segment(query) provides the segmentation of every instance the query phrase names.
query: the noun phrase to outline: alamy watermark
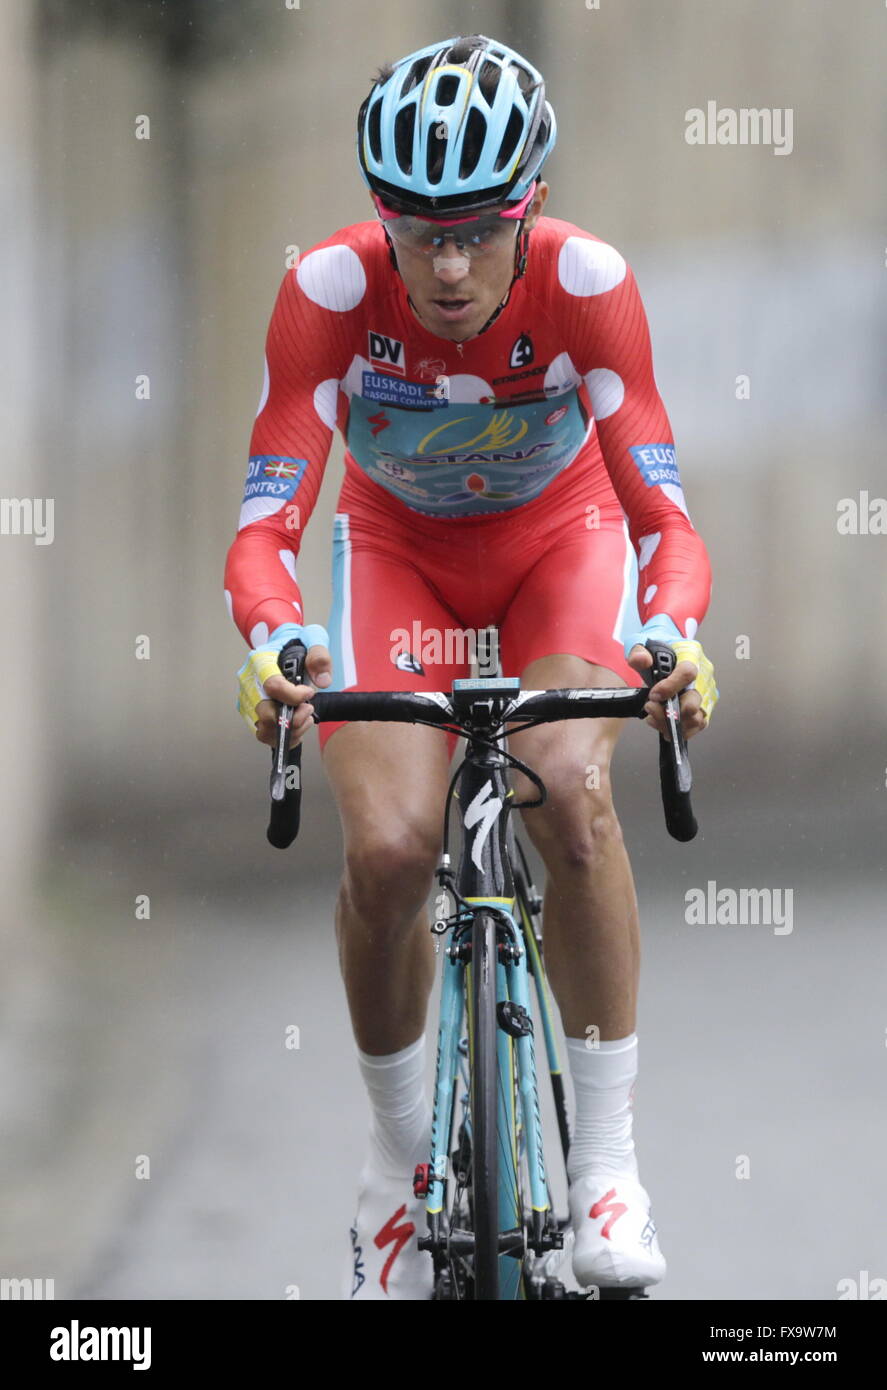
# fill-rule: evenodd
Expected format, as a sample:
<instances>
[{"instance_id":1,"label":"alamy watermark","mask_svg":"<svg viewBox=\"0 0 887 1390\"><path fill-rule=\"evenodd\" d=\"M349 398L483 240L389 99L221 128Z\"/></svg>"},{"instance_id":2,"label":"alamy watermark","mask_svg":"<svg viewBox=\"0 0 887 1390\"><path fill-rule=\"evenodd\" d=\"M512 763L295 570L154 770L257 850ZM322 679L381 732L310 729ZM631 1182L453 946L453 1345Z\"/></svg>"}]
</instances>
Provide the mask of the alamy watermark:
<instances>
[{"instance_id":1,"label":"alamy watermark","mask_svg":"<svg viewBox=\"0 0 887 1390\"><path fill-rule=\"evenodd\" d=\"M431 666L475 666L479 676L495 676L499 668L499 653L498 630L494 628L471 629L453 628L424 628L419 620L414 620L410 628L394 628L389 635L392 663L399 669L424 675Z\"/></svg>"},{"instance_id":2,"label":"alamy watermark","mask_svg":"<svg viewBox=\"0 0 887 1390\"><path fill-rule=\"evenodd\" d=\"M872 497L867 489L859 490L858 497L841 498L836 504L837 510L836 528L839 535L887 535L887 499L877 496Z\"/></svg>"},{"instance_id":3,"label":"alamy watermark","mask_svg":"<svg viewBox=\"0 0 887 1390\"><path fill-rule=\"evenodd\" d=\"M0 1279L0 1301L39 1301L54 1300L54 1278L7 1277Z\"/></svg>"},{"instance_id":4,"label":"alamy watermark","mask_svg":"<svg viewBox=\"0 0 887 1390\"><path fill-rule=\"evenodd\" d=\"M790 934L793 930L793 889L747 888L719 888L715 880L709 880L704 888L690 888L685 894L685 920L688 925L765 925L773 927L774 934L781 935Z\"/></svg>"},{"instance_id":5,"label":"alamy watermark","mask_svg":"<svg viewBox=\"0 0 887 1390\"><path fill-rule=\"evenodd\" d=\"M789 155L793 149L793 108L719 108L715 100L709 100L704 108L690 108L685 113L686 128L684 136L686 143L700 145L757 145L772 146L774 155Z\"/></svg>"},{"instance_id":6,"label":"alamy watermark","mask_svg":"<svg viewBox=\"0 0 887 1390\"><path fill-rule=\"evenodd\" d=\"M0 498L0 535L24 535L33 536L36 545L48 545L54 542L54 499L33 498Z\"/></svg>"},{"instance_id":7,"label":"alamy watermark","mask_svg":"<svg viewBox=\"0 0 887 1390\"><path fill-rule=\"evenodd\" d=\"M51 1329L50 1358L55 1361L129 1361L135 1371L151 1369L151 1330L149 1326L141 1327L81 1326L79 1320L73 1319L68 1326L58 1326Z\"/></svg>"}]
</instances>

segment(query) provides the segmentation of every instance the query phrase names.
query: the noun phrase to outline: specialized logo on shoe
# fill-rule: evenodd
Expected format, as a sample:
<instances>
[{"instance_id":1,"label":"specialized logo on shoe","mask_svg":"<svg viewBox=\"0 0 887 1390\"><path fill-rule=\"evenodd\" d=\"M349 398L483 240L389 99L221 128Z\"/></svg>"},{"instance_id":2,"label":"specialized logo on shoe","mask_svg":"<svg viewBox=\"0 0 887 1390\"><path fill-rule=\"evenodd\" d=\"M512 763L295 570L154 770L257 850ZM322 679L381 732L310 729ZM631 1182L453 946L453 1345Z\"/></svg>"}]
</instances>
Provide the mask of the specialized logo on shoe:
<instances>
[{"instance_id":1,"label":"specialized logo on shoe","mask_svg":"<svg viewBox=\"0 0 887 1390\"><path fill-rule=\"evenodd\" d=\"M609 1213L609 1217L602 1228L601 1233L604 1238L610 1238L610 1232L616 1220L628 1210L627 1206L616 1198L616 1188L611 1188L606 1194L591 1206L589 1210L589 1215L592 1219L596 1219Z\"/></svg>"},{"instance_id":2,"label":"specialized logo on shoe","mask_svg":"<svg viewBox=\"0 0 887 1390\"><path fill-rule=\"evenodd\" d=\"M365 1276L362 1255L362 1248L357 1242L357 1229L356 1224L350 1228L351 1241L354 1254L354 1263L352 1289L350 1297L354 1298L365 1281Z\"/></svg>"},{"instance_id":3,"label":"specialized logo on shoe","mask_svg":"<svg viewBox=\"0 0 887 1390\"><path fill-rule=\"evenodd\" d=\"M395 1224L406 1215L406 1204L403 1204L385 1224L374 1238L374 1243L380 1251L391 1242L396 1242L383 1268L380 1278L380 1284L387 1295L388 1276L396 1258L415 1232L414 1222L408 1220L399 1226Z\"/></svg>"},{"instance_id":4,"label":"specialized logo on shoe","mask_svg":"<svg viewBox=\"0 0 887 1390\"><path fill-rule=\"evenodd\" d=\"M643 1228L640 1235L640 1243L648 1252L652 1254L652 1247L656 1232L656 1227L651 1216Z\"/></svg>"},{"instance_id":5,"label":"specialized logo on shoe","mask_svg":"<svg viewBox=\"0 0 887 1390\"><path fill-rule=\"evenodd\" d=\"M530 337L526 334L521 334L512 346L509 362L510 367L515 368L528 366L534 359L534 349Z\"/></svg>"},{"instance_id":6,"label":"specialized logo on shoe","mask_svg":"<svg viewBox=\"0 0 887 1390\"><path fill-rule=\"evenodd\" d=\"M424 668L418 660L412 653L401 651L393 659L395 665L398 669L420 675L425 675Z\"/></svg>"}]
</instances>

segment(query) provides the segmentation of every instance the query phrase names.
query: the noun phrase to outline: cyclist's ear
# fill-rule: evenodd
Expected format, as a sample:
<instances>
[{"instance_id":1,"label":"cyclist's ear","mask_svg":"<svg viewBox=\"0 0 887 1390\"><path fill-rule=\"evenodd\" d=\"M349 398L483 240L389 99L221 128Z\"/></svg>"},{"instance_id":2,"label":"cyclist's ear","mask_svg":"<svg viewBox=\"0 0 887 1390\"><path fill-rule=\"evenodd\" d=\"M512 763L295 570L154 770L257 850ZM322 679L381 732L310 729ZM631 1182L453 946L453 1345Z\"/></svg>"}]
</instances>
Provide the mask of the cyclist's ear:
<instances>
[{"instance_id":1,"label":"cyclist's ear","mask_svg":"<svg viewBox=\"0 0 887 1390\"><path fill-rule=\"evenodd\" d=\"M549 185L540 179L524 221L524 230L530 231L541 215L550 190Z\"/></svg>"}]
</instances>

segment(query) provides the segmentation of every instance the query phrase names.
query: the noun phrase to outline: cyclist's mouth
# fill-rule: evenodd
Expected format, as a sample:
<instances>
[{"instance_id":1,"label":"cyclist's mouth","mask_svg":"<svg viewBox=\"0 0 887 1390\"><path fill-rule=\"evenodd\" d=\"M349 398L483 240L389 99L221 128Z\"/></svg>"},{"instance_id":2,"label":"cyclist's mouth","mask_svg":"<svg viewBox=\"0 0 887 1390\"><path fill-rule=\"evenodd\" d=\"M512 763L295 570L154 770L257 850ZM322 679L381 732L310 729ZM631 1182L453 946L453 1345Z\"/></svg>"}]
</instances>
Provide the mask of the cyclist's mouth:
<instances>
[{"instance_id":1,"label":"cyclist's mouth","mask_svg":"<svg viewBox=\"0 0 887 1390\"><path fill-rule=\"evenodd\" d=\"M473 306L473 300L459 297L440 297L433 300L434 305L443 318L449 321L458 321L465 318Z\"/></svg>"}]
</instances>

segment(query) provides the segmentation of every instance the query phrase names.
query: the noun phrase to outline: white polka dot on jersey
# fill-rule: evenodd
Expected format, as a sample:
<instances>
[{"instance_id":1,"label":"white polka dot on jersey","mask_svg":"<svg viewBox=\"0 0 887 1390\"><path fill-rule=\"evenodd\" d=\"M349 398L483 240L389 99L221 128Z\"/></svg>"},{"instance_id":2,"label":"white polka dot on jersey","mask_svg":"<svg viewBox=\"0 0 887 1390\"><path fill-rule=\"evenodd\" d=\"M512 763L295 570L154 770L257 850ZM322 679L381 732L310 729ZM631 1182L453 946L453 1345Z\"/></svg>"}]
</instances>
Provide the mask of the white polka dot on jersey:
<instances>
[{"instance_id":1,"label":"white polka dot on jersey","mask_svg":"<svg viewBox=\"0 0 887 1390\"><path fill-rule=\"evenodd\" d=\"M312 302L323 308L337 312L345 312L354 308L363 299L366 289L366 275L358 255L350 246L337 245L312 251L300 261L296 273L299 286Z\"/></svg>"},{"instance_id":2,"label":"white polka dot on jersey","mask_svg":"<svg viewBox=\"0 0 887 1390\"><path fill-rule=\"evenodd\" d=\"M336 425L338 383L335 378L328 378L319 384L315 389L313 396L313 404L315 412L326 427L334 431Z\"/></svg>"},{"instance_id":3,"label":"white polka dot on jersey","mask_svg":"<svg viewBox=\"0 0 887 1390\"><path fill-rule=\"evenodd\" d=\"M624 383L618 374L607 368L597 368L586 374L585 381L588 390L593 413L596 419L601 420L613 415L621 406L624 398Z\"/></svg>"},{"instance_id":4,"label":"white polka dot on jersey","mask_svg":"<svg viewBox=\"0 0 887 1390\"><path fill-rule=\"evenodd\" d=\"M577 237L569 237L562 245L558 259L558 275L561 285L570 293L576 296L588 297L606 292L622 282L626 274L626 263L623 257L612 247L607 244Z\"/></svg>"}]
</instances>

